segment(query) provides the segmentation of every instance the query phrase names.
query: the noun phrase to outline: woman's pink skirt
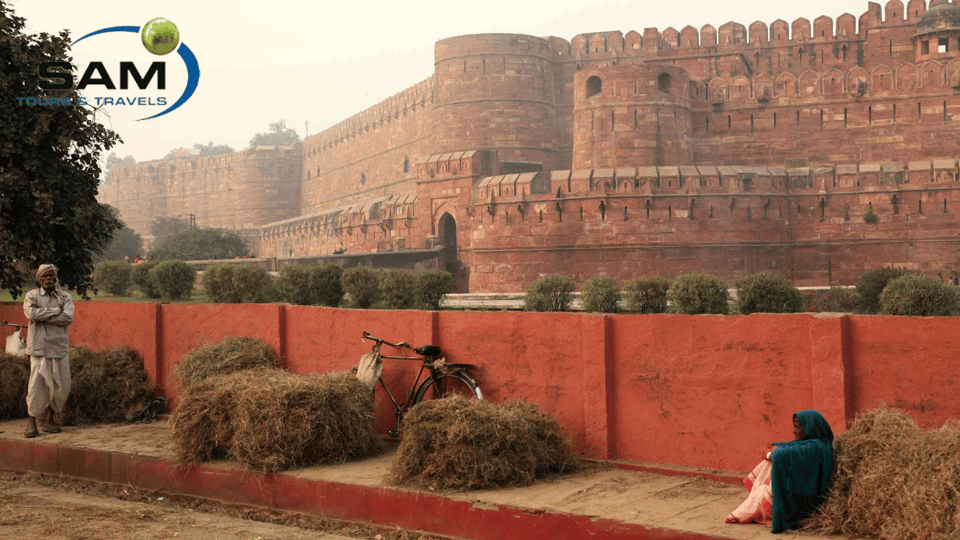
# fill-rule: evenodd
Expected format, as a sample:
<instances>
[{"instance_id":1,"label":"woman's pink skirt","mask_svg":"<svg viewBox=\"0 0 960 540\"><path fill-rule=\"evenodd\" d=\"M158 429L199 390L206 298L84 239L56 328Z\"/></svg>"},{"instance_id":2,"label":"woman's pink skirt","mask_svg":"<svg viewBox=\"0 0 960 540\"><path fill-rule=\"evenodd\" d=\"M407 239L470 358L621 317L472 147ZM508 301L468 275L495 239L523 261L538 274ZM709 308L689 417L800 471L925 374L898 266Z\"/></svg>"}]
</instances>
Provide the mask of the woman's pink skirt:
<instances>
[{"instance_id":1,"label":"woman's pink skirt","mask_svg":"<svg viewBox=\"0 0 960 540\"><path fill-rule=\"evenodd\" d=\"M772 521L772 491L771 487L772 469L772 462L764 459L755 468L743 481L749 491L749 495L743 503L726 518L726 523L768 523Z\"/></svg>"}]
</instances>

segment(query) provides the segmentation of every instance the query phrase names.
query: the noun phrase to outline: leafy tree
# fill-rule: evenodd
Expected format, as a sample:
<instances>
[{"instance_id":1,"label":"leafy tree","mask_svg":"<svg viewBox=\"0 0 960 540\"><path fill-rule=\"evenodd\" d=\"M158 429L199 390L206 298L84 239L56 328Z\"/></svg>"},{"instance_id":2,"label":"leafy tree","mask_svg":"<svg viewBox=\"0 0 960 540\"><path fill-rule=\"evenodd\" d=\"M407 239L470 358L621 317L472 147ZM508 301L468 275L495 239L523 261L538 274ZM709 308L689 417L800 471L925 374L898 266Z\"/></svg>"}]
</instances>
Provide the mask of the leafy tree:
<instances>
[{"instance_id":1,"label":"leafy tree","mask_svg":"<svg viewBox=\"0 0 960 540\"><path fill-rule=\"evenodd\" d=\"M207 260L230 259L249 255L249 249L237 233L213 228L190 229L167 237L157 244L150 253L151 258L187 260Z\"/></svg>"},{"instance_id":2,"label":"leafy tree","mask_svg":"<svg viewBox=\"0 0 960 540\"><path fill-rule=\"evenodd\" d=\"M232 153L236 151L227 144L216 145L211 141L206 145L198 143L193 144L193 149L197 151L197 154L192 154L188 149L181 147L171 149L164 155L162 159L167 160L190 155L208 156Z\"/></svg>"},{"instance_id":3,"label":"leafy tree","mask_svg":"<svg viewBox=\"0 0 960 540\"><path fill-rule=\"evenodd\" d=\"M119 136L95 121L94 110L77 104L79 94L75 89L45 90L39 87L38 67L40 62L73 60L68 54L71 41L68 30L57 35L24 33L25 19L14 15L14 10L0 0L0 148L0 288L8 290L15 298L22 292L23 274L19 272L46 262L58 266L60 282L84 296L91 282L95 258L109 242L121 223L96 198L101 172L101 153L121 142ZM17 97L72 99L71 106L31 106L18 102Z\"/></svg>"},{"instance_id":4,"label":"leafy tree","mask_svg":"<svg viewBox=\"0 0 960 540\"><path fill-rule=\"evenodd\" d=\"M157 217L151 225L151 232L154 238L154 246L158 245L165 241L168 237L188 232L192 228L189 223L179 218L169 217Z\"/></svg>"},{"instance_id":5,"label":"leafy tree","mask_svg":"<svg viewBox=\"0 0 960 540\"><path fill-rule=\"evenodd\" d=\"M108 245L96 258L97 262L123 259L125 256L130 258L131 260L143 253L143 240L141 236L128 227L123 221L119 219L119 211L112 206L108 206L111 215L119 220L121 227L115 232L113 237Z\"/></svg>"},{"instance_id":6,"label":"leafy tree","mask_svg":"<svg viewBox=\"0 0 960 540\"><path fill-rule=\"evenodd\" d=\"M207 145L199 144L201 143L194 144L194 149L198 150L200 156L208 156L233 153L236 151L231 146L224 144L216 145L211 141Z\"/></svg>"},{"instance_id":7,"label":"leafy tree","mask_svg":"<svg viewBox=\"0 0 960 540\"><path fill-rule=\"evenodd\" d=\"M107 247L97 258L98 261L106 261L122 259L126 257L132 260L143 253L143 240L140 235L128 227L121 220L121 228L117 230Z\"/></svg>"},{"instance_id":8,"label":"leafy tree","mask_svg":"<svg viewBox=\"0 0 960 540\"><path fill-rule=\"evenodd\" d=\"M128 155L124 158L120 158L113 152L111 152L105 161L105 165L103 171L103 177L108 184L112 178L113 169L117 167L128 167L136 164L136 160L132 155Z\"/></svg>"},{"instance_id":9,"label":"leafy tree","mask_svg":"<svg viewBox=\"0 0 960 540\"><path fill-rule=\"evenodd\" d=\"M250 140L250 146L263 146L286 145L292 144L300 141L299 135L294 129L286 127L285 120L280 120L270 124L268 133L259 132Z\"/></svg>"},{"instance_id":10,"label":"leafy tree","mask_svg":"<svg viewBox=\"0 0 960 540\"><path fill-rule=\"evenodd\" d=\"M180 147L174 148L168 151L161 159L168 160L183 156L189 155L189 151L186 148Z\"/></svg>"}]
</instances>

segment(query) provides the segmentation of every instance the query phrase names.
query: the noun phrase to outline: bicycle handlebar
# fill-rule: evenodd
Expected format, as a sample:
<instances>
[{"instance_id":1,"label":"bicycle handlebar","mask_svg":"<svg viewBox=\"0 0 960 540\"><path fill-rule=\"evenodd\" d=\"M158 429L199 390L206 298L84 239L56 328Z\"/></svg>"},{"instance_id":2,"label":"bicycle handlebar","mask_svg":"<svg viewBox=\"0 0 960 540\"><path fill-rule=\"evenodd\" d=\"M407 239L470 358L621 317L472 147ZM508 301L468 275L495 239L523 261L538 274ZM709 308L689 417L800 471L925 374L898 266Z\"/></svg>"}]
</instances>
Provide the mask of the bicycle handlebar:
<instances>
[{"instance_id":1,"label":"bicycle handlebar","mask_svg":"<svg viewBox=\"0 0 960 540\"><path fill-rule=\"evenodd\" d=\"M17 328L18 330L22 330L25 326L26 325L22 325L8 322L7 320L3 320L2 322L4 326L9 326Z\"/></svg>"},{"instance_id":2,"label":"bicycle handlebar","mask_svg":"<svg viewBox=\"0 0 960 540\"><path fill-rule=\"evenodd\" d=\"M402 348L411 348L410 345L405 342L400 342L395 344L387 341L381 338L378 338L370 335L369 331L363 331L361 339L364 340L372 340L378 343L389 345L397 349Z\"/></svg>"}]
</instances>

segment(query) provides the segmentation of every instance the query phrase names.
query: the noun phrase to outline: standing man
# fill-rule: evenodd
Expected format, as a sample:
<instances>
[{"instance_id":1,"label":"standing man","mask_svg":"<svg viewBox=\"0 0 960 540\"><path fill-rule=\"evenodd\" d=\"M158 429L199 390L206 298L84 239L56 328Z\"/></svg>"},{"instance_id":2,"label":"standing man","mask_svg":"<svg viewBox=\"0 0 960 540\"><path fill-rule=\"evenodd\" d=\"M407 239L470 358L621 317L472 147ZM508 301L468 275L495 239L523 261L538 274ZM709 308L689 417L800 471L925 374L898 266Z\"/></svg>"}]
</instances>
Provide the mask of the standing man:
<instances>
[{"instance_id":1,"label":"standing man","mask_svg":"<svg viewBox=\"0 0 960 540\"><path fill-rule=\"evenodd\" d=\"M30 357L31 369L26 400L30 419L24 437L31 438L38 436L37 418L43 414L49 406L53 411L50 422L44 426L44 432L58 433L62 430L56 418L62 410L70 391L71 383L69 363L69 352L70 346L68 326L73 322L75 308L71 296L59 287L56 267L51 264L43 264L38 269L36 275L40 288L29 291L25 296L23 306L25 315L29 322L26 352Z\"/></svg>"}]
</instances>

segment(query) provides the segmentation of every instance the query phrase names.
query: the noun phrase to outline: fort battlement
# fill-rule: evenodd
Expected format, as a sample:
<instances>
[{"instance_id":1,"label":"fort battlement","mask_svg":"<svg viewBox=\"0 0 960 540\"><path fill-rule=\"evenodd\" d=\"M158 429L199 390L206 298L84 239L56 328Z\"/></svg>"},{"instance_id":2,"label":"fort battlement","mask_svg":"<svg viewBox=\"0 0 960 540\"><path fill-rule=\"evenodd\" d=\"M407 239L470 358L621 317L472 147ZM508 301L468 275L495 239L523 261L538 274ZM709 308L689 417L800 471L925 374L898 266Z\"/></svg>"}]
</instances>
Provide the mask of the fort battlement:
<instances>
[{"instance_id":1,"label":"fort battlement","mask_svg":"<svg viewBox=\"0 0 960 540\"><path fill-rule=\"evenodd\" d=\"M303 141L305 151L310 155L335 147L340 144L377 128L411 112L415 113L433 103L433 90L432 79L426 79L390 97L375 105L340 122Z\"/></svg>"},{"instance_id":2,"label":"fort battlement","mask_svg":"<svg viewBox=\"0 0 960 540\"><path fill-rule=\"evenodd\" d=\"M869 39L871 29L883 30L900 27L910 30L920 21L928 9L925 0L912 0L905 6L900 0L891 0L882 7L879 3L869 2L867 10L858 18L848 12L838 16L836 20L824 14L811 21L803 16L790 22L780 19L768 24L758 20L748 25L731 21L718 27L708 24L699 29L689 25L679 30L669 27L661 31L656 28L644 28L642 33L635 30L579 34L569 41L551 36L551 48L560 59L585 59L619 53L618 56L627 56L631 53L668 53L675 50L687 53L708 52L708 48L716 52L741 50L759 47L798 47L836 41L861 41Z\"/></svg>"}]
</instances>

